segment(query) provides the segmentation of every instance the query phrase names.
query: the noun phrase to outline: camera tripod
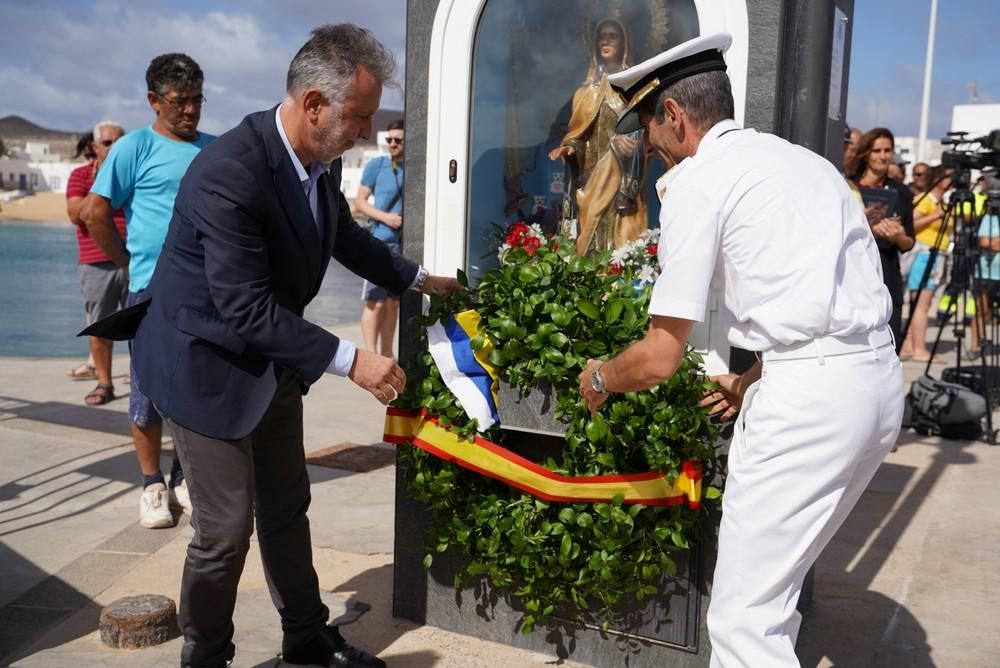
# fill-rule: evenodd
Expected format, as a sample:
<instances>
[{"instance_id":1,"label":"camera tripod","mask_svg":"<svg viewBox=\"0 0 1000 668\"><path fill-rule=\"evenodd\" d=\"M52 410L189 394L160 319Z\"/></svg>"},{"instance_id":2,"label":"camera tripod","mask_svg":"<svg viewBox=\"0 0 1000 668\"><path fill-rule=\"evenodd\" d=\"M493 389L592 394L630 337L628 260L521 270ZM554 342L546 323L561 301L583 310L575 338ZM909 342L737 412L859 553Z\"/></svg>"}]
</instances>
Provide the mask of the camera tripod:
<instances>
[{"instance_id":1,"label":"camera tripod","mask_svg":"<svg viewBox=\"0 0 1000 668\"><path fill-rule=\"evenodd\" d=\"M920 293L927 288L947 229L953 230L951 265L943 291L947 301L946 313L938 315L937 330L923 375L931 378L931 365L940 345L944 331L950 322L955 339L955 366L944 370L943 380L958 383L983 396L986 401L985 428L979 438L992 445L997 445L997 433L993 427L992 410L1000 395L994 385L1000 378L1000 346L996 345L1000 328L1000 274L992 276L992 257L1000 248L1000 224L1000 204L991 197L983 216L977 215L975 197L970 188L970 172L959 168L951 176L954 189L944 212L935 242L932 247L917 290L910 297L910 317L901 331L904 341L910 327ZM974 307L972 327L978 335L979 351L963 350L968 325L966 315L970 292ZM988 217L991 222L986 236L980 235L980 222Z\"/></svg>"}]
</instances>

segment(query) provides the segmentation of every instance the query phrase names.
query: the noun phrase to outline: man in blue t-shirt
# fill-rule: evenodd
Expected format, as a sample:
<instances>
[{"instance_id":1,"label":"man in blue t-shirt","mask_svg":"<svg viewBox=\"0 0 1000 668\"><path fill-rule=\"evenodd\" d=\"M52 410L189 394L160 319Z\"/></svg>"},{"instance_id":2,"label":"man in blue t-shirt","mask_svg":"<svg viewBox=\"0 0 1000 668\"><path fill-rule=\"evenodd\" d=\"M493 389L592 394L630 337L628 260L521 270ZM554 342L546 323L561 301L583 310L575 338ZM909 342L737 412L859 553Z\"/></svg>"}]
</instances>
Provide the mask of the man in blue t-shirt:
<instances>
[{"instance_id":1,"label":"man in blue t-shirt","mask_svg":"<svg viewBox=\"0 0 1000 668\"><path fill-rule=\"evenodd\" d=\"M115 143L90 191L81 216L95 242L117 265L127 271L129 282L126 306L137 303L150 280L166 236L180 182L194 156L215 137L196 130L205 98L202 94L203 74L197 63L185 54L171 53L153 58L146 73L147 100L157 116L151 126L129 133ZM141 380L132 367L129 412L132 433L143 480L143 490L140 500L140 524L148 528L161 528L175 525L169 506L190 513L191 504L181 468L175 454L168 489L160 467L162 420L152 403L141 391ZM125 211L127 243L123 241L112 221L112 211L120 208Z\"/></svg>"},{"instance_id":2,"label":"man in blue t-shirt","mask_svg":"<svg viewBox=\"0 0 1000 668\"><path fill-rule=\"evenodd\" d=\"M380 156L370 161L364 168L354 207L370 220L372 234L385 243L395 253L401 253L401 245L403 201L404 123L402 119L390 123L387 128L388 156ZM393 340L399 311L399 296L366 281L363 295L364 307L361 320L362 332L367 350L388 357L394 357ZM373 194L374 204L368 201Z\"/></svg>"}]
</instances>

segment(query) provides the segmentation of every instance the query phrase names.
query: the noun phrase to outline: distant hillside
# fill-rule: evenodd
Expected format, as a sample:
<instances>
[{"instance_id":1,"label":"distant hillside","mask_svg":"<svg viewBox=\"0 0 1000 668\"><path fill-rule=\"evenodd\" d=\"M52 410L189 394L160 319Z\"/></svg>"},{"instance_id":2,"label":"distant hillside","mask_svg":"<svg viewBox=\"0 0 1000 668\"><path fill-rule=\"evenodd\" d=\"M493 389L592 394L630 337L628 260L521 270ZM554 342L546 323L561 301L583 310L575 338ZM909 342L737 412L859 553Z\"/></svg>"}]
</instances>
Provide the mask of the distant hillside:
<instances>
[{"instance_id":1,"label":"distant hillside","mask_svg":"<svg viewBox=\"0 0 1000 668\"><path fill-rule=\"evenodd\" d=\"M0 119L0 136L7 147L22 150L27 142L36 142L48 144L51 153L62 156L66 160L74 154L78 139L87 131L69 132L45 128L19 116L10 115Z\"/></svg>"},{"instance_id":2,"label":"distant hillside","mask_svg":"<svg viewBox=\"0 0 1000 668\"><path fill-rule=\"evenodd\" d=\"M8 115L0 119L0 136L8 146L23 149L25 143L31 141L45 142L50 144L52 152L68 157L74 152L77 141L87 130L76 131L78 132L54 130L40 126L22 117L15 115ZM403 118L403 112L398 110L379 109L373 119L373 135L370 143L374 144L376 133L384 130L391 121Z\"/></svg>"},{"instance_id":3,"label":"distant hillside","mask_svg":"<svg viewBox=\"0 0 1000 668\"><path fill-rule=\"evenodd\" d=\"M38 140L49 141L71 140L75 142L84 131L78 132L69 132L47 129L19 116L11 115L0 119L0 137L12 142L18 142Z\"/></svg>"}]
</instances>

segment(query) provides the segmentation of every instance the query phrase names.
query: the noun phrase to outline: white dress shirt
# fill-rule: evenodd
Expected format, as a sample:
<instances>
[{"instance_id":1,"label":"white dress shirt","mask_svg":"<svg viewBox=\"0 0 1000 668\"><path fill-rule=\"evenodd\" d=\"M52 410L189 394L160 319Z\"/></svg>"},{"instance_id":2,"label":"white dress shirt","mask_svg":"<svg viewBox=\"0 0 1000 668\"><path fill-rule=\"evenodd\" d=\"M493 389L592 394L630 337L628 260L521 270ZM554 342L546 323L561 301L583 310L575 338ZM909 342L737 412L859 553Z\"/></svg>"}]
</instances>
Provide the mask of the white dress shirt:
<instances>
[{"instance_id":1,"label":"white dress shirt","mask_svg":"<svg viewBox=\"0 0 1000 668\"><path fill-rule=\"evenodd\" d=\"M883 282L877 246L860 204L834 166L815 153L777 137L741 127L733 120L716 123L700 142L696 154L682 161L656 183L661 198L659 259L662 272L654 286L649 313L701 322L705 317L710 288L715 290L723 303L723 322L732 345L757 352L826 335L842 336L871 330L887 323L893 306Z\"/></svg>"},{"instance_id":2,"label":"white dress shirt","mask_svg":"<svg viewBox=\"0 0 1000 668\"><path fill-rule=\"evenodd\" d=\"M308 173L290 145L281 120L280 112L283 105L279 105L276 111L276 123L278 132L295 169L309 203L310 209L321 239L323 238L322 229L317 215L318 205L318 196L316 184L321 174L329 168L330 164L316 163L311 164ZM326 372L341 376L347 376L350 371L356 356L356 343L341 338L335 354L327 367Z\"/></svg>"}]
</instances>

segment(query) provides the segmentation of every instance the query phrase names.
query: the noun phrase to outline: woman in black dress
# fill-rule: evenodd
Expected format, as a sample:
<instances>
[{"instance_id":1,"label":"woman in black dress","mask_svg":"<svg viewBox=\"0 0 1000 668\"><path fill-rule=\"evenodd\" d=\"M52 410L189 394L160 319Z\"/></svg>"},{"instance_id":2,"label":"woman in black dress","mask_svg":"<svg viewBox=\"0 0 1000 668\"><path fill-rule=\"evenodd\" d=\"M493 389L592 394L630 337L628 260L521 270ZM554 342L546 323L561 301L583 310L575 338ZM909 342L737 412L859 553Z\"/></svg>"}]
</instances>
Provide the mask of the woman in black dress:
<instances>
[{"instance_id":1,"label":"woman in black dress","mask_svg":"<svg viewBox=\"0 0 1000 668\"><path fill-rule=\"evenodd\" d=\"M845 175L861 195L865 203L865 211L878 245L885 284L890 293L893 306L890 326L895 337L897 352L902 344L901 331L902 325L903 281L900 265L900 253L909 251L914 244L912 192L901 182L888 178L888 171L894 152L894 136L887 128L874 128L863 135L858 143L856 154L847 166Z\"/></svg>"}]
</instances>

